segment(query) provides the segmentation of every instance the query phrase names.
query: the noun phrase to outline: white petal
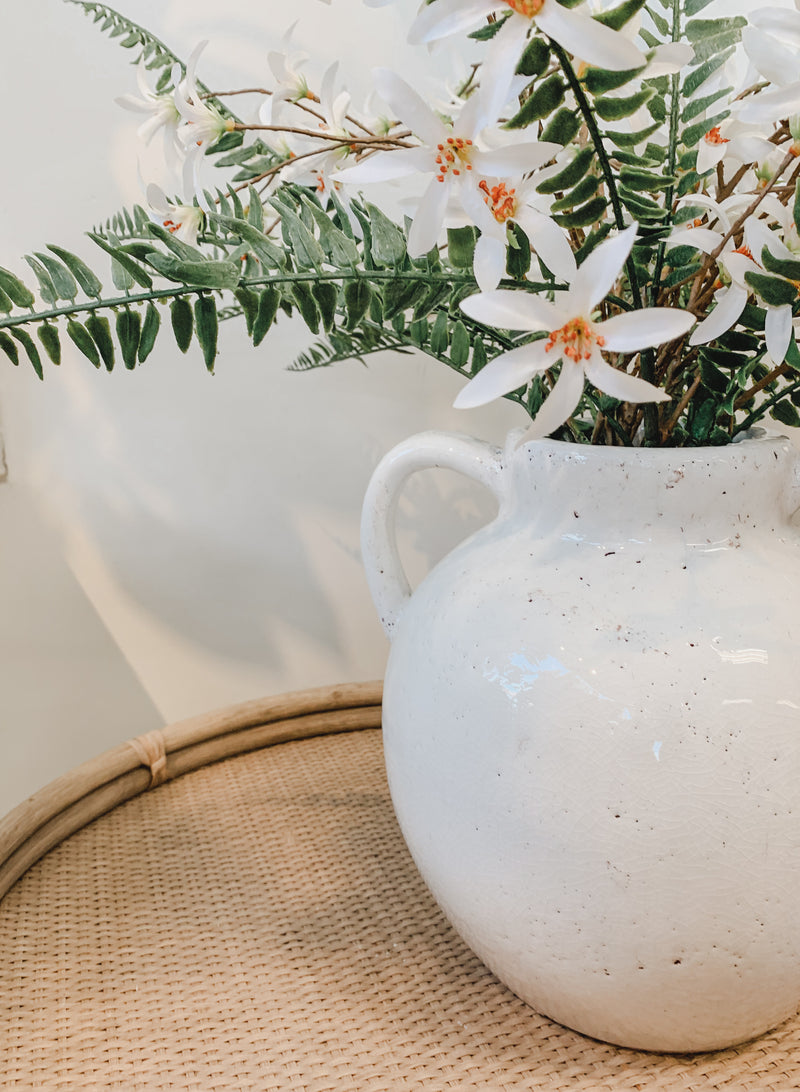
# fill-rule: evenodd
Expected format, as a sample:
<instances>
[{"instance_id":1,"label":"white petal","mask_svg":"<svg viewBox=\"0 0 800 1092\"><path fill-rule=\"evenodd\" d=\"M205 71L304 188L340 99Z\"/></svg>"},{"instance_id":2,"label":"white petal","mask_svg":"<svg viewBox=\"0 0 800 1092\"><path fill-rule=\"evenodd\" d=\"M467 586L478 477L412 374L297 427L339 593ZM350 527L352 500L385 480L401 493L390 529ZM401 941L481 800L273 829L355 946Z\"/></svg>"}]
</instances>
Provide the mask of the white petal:
<instances>
[{"instance_id":1,"label":"white petal","mask_svg":"<svg viewBox=\"0 0 800 1092\"><path fill-rule=\"evenodd\" d=\"M790 305L775 307L767 307L765 326L765 334L767 349L775 364L779 364L784 360L793 331L792 322L792 309Z\"/></svg>"},{"instance_id":2,"label":"white petal","mask_svg":"<svg viewBox=\"0 0 800 1092\"><path fill-rule=\"evenodd\" d=\"M577 268L572 249L566 234L550 217L530 208L523 208L516 217L519 224L527 235L538 257L557 278L568 283L573 280Z\"/></svg>"},{"instance_id":3,"label":"white petal","mask_svg":"<svg viewBox=\"0 0 800 1092\"><path fill-rule=\"evenodd\" d=\"M696 170L698 174L703 174L707 171L715 167L724 157L728 147L727 143L712 143L701 137L698 147Z\"/></svg>"},{"instance_id":4,"label":"white petal","mask_svg":"<svg viewBox=\"0 0 800 1092\"><path fill-rule=\"evenodd\" d=\"M478 239L475 247L473 268L478 285L482 292L488 292L495 289L504 275L506 266L506 248L503 242L498 238L483 234Z\"/></svg>"},{"instance_id":5,"label":"white petal","mask_svg":"<svg viewBox=\"0 0 800 1092\"><path fill-rule=\"evenodd\" d=\"M555 386L540 408L531 425L520 442L547 437L558 428L570 417L580 400L584 387L584 372L582 367L565 358Z\"/></svg>"},{"instance_id":6,"label":"white petal","mask_svg":"<svg viewBox=\"0 0 800 1092\"><path fill-rule=\"evenodd\" d=\"M155 211L165 215L170 211L168 200L163 190L158 184L152 182L147 185L146 192L146 197L149 205Z\"/></svg>"},{"instance_id":7,"label":"white petal","mask_svg":"<svg viewBox=\"0 0 800 1092\"><path fill-rule=\"evenodd\" d=\"M373 71L374 84L379 94L408 128L425 142L434 145L441 141L447 134L444 124L415 90L397 74L386 68L378 68Z\"/></svg>"},{"instance_id":8,"label":"white petal","mask_svg":"<svg viewBox=\"0 0 800 1092\"><path fill-rule=\"evenodd\" d=\"M436 168L431 150L426 147L377 152L366 157L358 163L333 174L334 180L357 185L408 176L420 172L433 172Z\"/></svg>"},{"instance_id":9,"label":"white petal","mask_svg":"<svg viewBox=\"0 0 800 1092\"><path fill-rule=\"evenodd\" d=\"M653 385L640 378L614 368L605 361L599 353L595 353L584 366L586 376L597 389L620 401L637 402L661 402L670 400L666 393Z\"/></svg>"},{"instance_id":10,"label":"white petal","mask_svg":"<svg viewBox=\"0 0 800 1092\"><path fill-rule=\"evenodd\" d=\"M634 223L616 235L605 240L594 249L579 268L570 286L568 308L576 314L586 314L601 300L607 295L617 281L634 244L638 226Z\"/></svg>"},{"instance_id":11,"label":"white petal","mask_svg":"<svg viewBox=\"0 0 800 1092\"><path fill-rule=\"evenodd\" d=\"M798 74L797 53L772 36L751 25L742 29L742 44L746 54L757 70L774 84L783 87L796 81Z\"/></svg>"},{"instance_id":12,"label":"white petal","mask_svg":"<svg viewBox=\"0 0 800 1092\"><path fill-rule=\"evenodd\" d=\"M719 246L723 239L723 234L708 228L696 227L697 228L677 229L671 233L667 241L667 248L682 245L691 246L705 253L710 254Z\"/></svg>"},{"instance_id":13,"label":"white petal","mask_svg":"<svg viewBox=\"0 0 800 1092\"><path fill-rule=\"evenodd\" d=\"M614 316L606 321L594 324L594 330L605 339L604 349L613 352L630 352L659 345L673 340L687 333L696 320L693 314L676 308L652 307L622 313Z\"/></svg>"},{"instance_id":14,"label":"white petal","mask_svg":"<svg viewBox=\"0 0 800 1092\"><path fill-rule=\"evenodd\" d=\"M453 404L457 408L471 408L482 405L522 386L534 375L556 362L550 359L545 350L547 342L543 339L531 344L519 347L501 354L489 362L460 392Z\"/></svg>"},{"instance_id":15,"label":"white petal","mask_svg":"<svg viewBox=\"0 0 800 1092\"><path fill-rule=\"evenodd\" d=\"M480 83L481 120L483 124L479 128L496 122L508 100L514 79L516 66L524 48L530 25L528 20L511 16L504 24L487 46L481 68ZM431 5L427 10L440 5L447 0L437 0L437 5Z\"/></svg>"},{"instance_id":16,"label":"white petal","mask_svg":"<svg viewBox=\"0 0 800 1092\"><path fill-rule=\"evenodd\" d=\"M760 123L774 121L800 112L800 82L796 82L778 91L768 92L760 92L743 100L744 104L738 112L738 116L742 121L750 123Z\"/></svg>"},{"instance_id":17,"label":"white petal","mask_svg":"<svg viewBox=\"0 0 800 1092\"><path fill-rule=\"evenodd\" d=\"M435 176L429 184L422 197L408 234L408 251L410 258L419 257L427 253L436 245L443 225L446 207L451 188L448 182L439 182Z\"/></svg>"},{"instance_id":18,"label":"white petal","mask_svg":"<svg viewBox=\"0 0 800 1092\"><path fill-rule=\"evenodd\" d=\"M458 196L462 206L469 219L483 234L487 234L501 240L505 239L505 227L496 220L490 211L482 193L477 186L478 179L471 175L462 182L458 189Z\"/></svg>"},{"instance_id":19,"label":"white petal","mask_svg":"<svg viewBox=\"0 0 800 1092\"><path fill-rule=\"evenodd\" d=\"M689 340L691 346L709 343L736 324L747 302L748 292L736 285L732 285L728 288L721 290L715 298L715 308L694 330Z\"/></svg>"},{"instance_id":20,"label":"white petal","mask_svg":"<svg viewBox=\"0 0 800 1092\"><path fill-rule=\"evenodd\" d=\"M678 72L691 61L694 55L694 48L686 43L676 42L670 42L655 47L653 56L647 66L645 74L648 79L664 75L669 75Z\"/></svg>"},{"instance_id":21,"label":"white petal","mask_svg":"<svg viewBox=\"0 0 800 1092\"><path fill-rule=\"evenodd\" d=\"M461 302L461 308L468 316L486 325L501 329L535 332L543 330L558 330L568 321L570 316L554 305L530 292L499 289L471 296Z\"/></svg>"},{"instance_id":22,"label":"white petal","mask_svg":"<svg viewBox=\"0 0 800 1092\"><path fill-rule=\"evenodd\" d=\"M537 168L552 159L561 149L560 145L547 141L536 142L529 141L487 151L477 151L473 153L471 161L475 169L485 175L497 178L524 174Z\"/></svg>"},{"instance_id":23,"label":"white petal","mask_svg":"<svg viewBox=\"0 0 800 1092\"><path fill-rule=\"evenodd\" d=\"M566 9L553 0L546 0L543 9L535 18L536 23L546 34L574 56L590 65L616 71L641 68L646 64L646 58L635 45L619 32L605 26L578 9Z\"/></svg>"},{"instance_id":24,"label":"white petal","mask_svg":"<svg viewBox=\"0 0 800 1092\"><path fill-rule=\"evenodd\" d=\"M437 3L424 7L411 26L408 37L409 44L417 44L434 41L440 38L473 30L490 14L499 6L496 0L437 0Z\"/></svg>"},{"instance_id":25,"label":"white petal","mask_svg":"<svg viewBox=\"0 0 800 1092\"><path fill-rule=\"evenodd\" d=\"M763 137L750 134L746 134L731 138L728 153L744 164L762 162L775 151L775 145Z\"/></svg>"}]
</instances>

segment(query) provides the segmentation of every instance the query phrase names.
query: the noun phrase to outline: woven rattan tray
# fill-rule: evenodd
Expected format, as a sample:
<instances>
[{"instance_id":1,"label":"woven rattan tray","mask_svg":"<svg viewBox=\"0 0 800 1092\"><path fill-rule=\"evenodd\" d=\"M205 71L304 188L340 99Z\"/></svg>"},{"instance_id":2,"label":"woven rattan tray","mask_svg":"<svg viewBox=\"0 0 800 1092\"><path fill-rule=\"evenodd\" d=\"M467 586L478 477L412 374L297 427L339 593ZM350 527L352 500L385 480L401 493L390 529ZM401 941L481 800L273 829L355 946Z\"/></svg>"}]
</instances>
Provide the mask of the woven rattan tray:
<instances>
[{"instance_id":1,"label":"woven rattan tray","mask_svg":"<svg viewBox=\"0 0 800 1092\"><path fill-rule=\"evenodd\" d=\"M366 683L285 695L177 724L109 752L55 782L0 822L0 1010L0 1088L369 1092L418 1089L500 1092L504 1090L776 1090L800 1089L800 1020L796 1019L752 1044L726 1052L688 1057L658 1056L612 1048L563 1029L530 1010L495 980L448 927L415 871L396 826L383 777L380 731L380 686Z\"/></svg>"}]
</instances>

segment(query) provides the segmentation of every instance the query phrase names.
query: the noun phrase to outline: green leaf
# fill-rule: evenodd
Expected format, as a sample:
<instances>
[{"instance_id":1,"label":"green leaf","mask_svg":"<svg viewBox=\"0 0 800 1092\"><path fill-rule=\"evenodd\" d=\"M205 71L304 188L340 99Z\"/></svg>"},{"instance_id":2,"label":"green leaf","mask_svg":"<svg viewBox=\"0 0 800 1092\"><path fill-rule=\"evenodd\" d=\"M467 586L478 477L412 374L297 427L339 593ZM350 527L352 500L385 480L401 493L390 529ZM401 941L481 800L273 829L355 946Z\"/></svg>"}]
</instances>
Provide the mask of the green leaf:
<instances>
[{"instance_id":1,"label":"green leaf","mask_svg":"<svg viewBox=\"0 0 800 1092\"><path fill-rule=\"evenodd\" d=\"M384 320L389 321L400 315L409 307L414 306L427 290L427 286L424 281L415 281L403 279L396 279L388 282L383 289L383 302Z\"/></svg>"},{"instance_id":2,"label":"green leaf","mask_svg":"<svg viewBox=\"0 0 800 1092\"><path fill-rule=\"evenodd\" d=\"M731 86L726 88L719 89L707 95L688 101L680 116L680 120L685 123L705 112L711 107L721 98L728 95L732 90Z\"/></svg>"},{"instance_id":3,"label":"green leaf","mask_svg":"<svg viewBox=\"0 0 800 1092\"><path fill-rule=\"evenodd\" d=\"M550 46L542 37L532 36L529 40L521 56L516 68L516 74L532 77L539 77L546 71L550 58Z\"/></svg>"},{"instance_id":4,"label":"green leaf","mask_svg":"<svg viewBox=\"0 0 800 1092\"><path fill-rule=\"evenodd\" d=\"M101 236L93 232L88 232L89 238L110 255L121 269L136 283L147 290L151 290L153 285L152 279L148 273L140 267L138 263ZM121 289L125 289L125 285L118 285Z\"/></svg>"},{"instance_id":5,"label":"green leaf","mask_svg":"<svg viewBox=\"0 0 800 1092\"><path fill-rule=\"evenodd\" d=\"M67 331L68 335L78 349L92 364L95 368L99 368L101 363L100 357L93 339L85 327L75 320L69 319L67 325Z\"/></svg>"},{"instance_id":6,"label":"green leaf","mask_svg":"<svg viewBox=\"0 0 800 1092\"><path fill-rule=\"evenodd\" d=\"M85 325L99 351L107 372L111 372L114 366L115 358L114 346L109 321L106 316L92 314L87 318Z\"/></svg>"},{"instance_id":7,"label":"green leaf","mask_svg":"<svg viewBox=\"0 0 800 1092\"><path fill-rule=\"evenodd\" d=\"M281 221L281 227L285 241L290 248L297 263L298 267L319 269L323 265L325 258L324 251L315 237L297 214L275 198L271 198L271 203L280 215Z\"/></svg>"},{"instance_id":8,"label":"green leaf","mask_svg":"<svg viewBox=\"0 0 800 1092\"><path fill-rule=\"evenodd\" d=\"M165 277L180 283L200 287L221 290L231 290L237 287L241 278L241 263L225 260L183 261L156 251L151 251L147 260L149 264Z\"/></svg>"},{"instance_id":9,"label":"green leaf","mask_svg":"<svg viewBox=\"0 0 800 1092\"><path fill-rule=\"evenodd\" d=\"M60 365L61 361L61 347L58 332L56 327L49 323L44 323L37 329L37 334L42 345L51 361L56 365Z\"/></svg>"},{"instance_id":10,"label":"green leaf","mask_svg":"<svg viewBox=\"0 0 800 1092\"><path fill-rule=\"evenodd\" d=\"M450 360L455 366L460 368L466 365L469 358L470 348L470 337L465 325L461 320L457 320L453 327L450 343Z\"/></svg>"},{"instance_id":11,"label":"green leaf","mask_svg":"<svg viewBox=\"0 0 800 1092\"><path fill-rule=\"evenodd\" d=\"M366 209L370 217L371 231L371 250L373 258L377 265L390 266L399 266L406 254L406 239L401 229L388 218L380 209L370 203L366 203Z\"/></svg>"},{"instance_id":12,"label":"green leaf","mask_svg":"<svg viewBox=\"0 0 800 1092\"><path fill-rule=\"evenodd\" d=\"M797 230L800 231L800 178L796 184L793 205L793 221Z\"/></svg>"},{"instance_id":13,"label":"green leaf","mask_svg":"<svg viewBox=\"0 0 800 1092\"><path fill-rule=\"evenodd\" d=\"M127 307L117 313L115 326L117 338L120 348L125 368L131 370L135 368L141 332L141 317L138 311L132 310Z\"/></svg>"},{"instance_id":14,"label":"green leaf","mask_svg":"<svg viewBox=\"0 0 800 1092\"><path fill-rule=\"evenodd\" d=\"M359 278L345 282L343 292L345 306L347 314L347 329L352 330L356 328L363 318L369 307L372 294L372 290L368 280Z\"/></svg>"},{"instance_id":15,"label":"green leaf","mask_svg":"<svg viewBox=\"0 0 800 1092\"><path fill-rule=\"evenodd\" d=\"M761 252L761 263L768 272L774 273L793 281L800 281L800 261L791 259L781 259L774 256L765 245Z\"/></svg>"},{"instance_id":16,"label":"green leaf","mask_svg":"<svg viewBox=\"0 0 800 1092\"><path fill-rule=\"evenodd\" d=\"M29 334L25 330L12 328L10 331L12 337L16 339L23 347L33 368L40 380L43 380L44 376L41 358L35 344Z\"/></svg>"},{"instance_id":17,"label":"green leaf","mask_svg":"<svg viewBox=\"0 0 800 1092\"><path fill-rule=\"evenodd\" d=\"M604 136L619 148L629 148L634 147L644 142L647 138L658 130L660 126L658 122L654 122L653 124L642 129L633 132L620 130L605 131Z\"/></svg>"},{"instance_id":18,"label":"green leaf","mask_svg":"<svg viewBox=\"0 0 800 1092\"><path fill-rule=\"evenodd\" d=\"M245 319L248 336L252 336L255 319L258 311L259 297L258 293L245 286L241 286L235 290L234 295L241 306Z\"/></svg>"},{"instance_id":19,"label":"green leaf","mask_svg":"<svg viewBox=\"0 0 800 1092\"><path fill-rule=\"evenodd\" d=\"M531 266L531 252L530 241L522 228L514 221L507 223L506 234L509 244L506 255L506 271L509 277L518 280L524 280Z\"/></svg>"},{"instance_id":20,"label":"green leaf","mask_svg":"<svg viewBox=\"0 0 800 1092\"><path fill-rule=\"evenodd\" d=\"M560 107L549 120L541 135L541 141L557 143L566 146L576 137L580 129L581 120L578 111L566 107Z\"/></svg>"},{"instance_id":21,"label":"green leaf","mask_svg":"<svg viewBox=\"0 0 800 1092\"><path fill-rule=\"evenodd\" d=\"M282 268L285 264L285 255L283 250L271 239L261 231L246 221L227 217L211 216L212 221L238 237L246 244L265 266L272 268Z\"/></svg>"},{"instance_id":22,"label":"green leaf","mask_svg":"<svg viewBox=\"0 0 800 1092\"><path fill-rule=\"evenodd\" d=\"M446 312L440 311L436 316L430 336L429 344L431 352L437 356L442 356L447 352L448 344L448 321Z\"/></svg>"},{"instance_id":23,"label":"green leaf","mask_svg":"<svg viewBox=\"0 0 800 1092\"><path fill-rule=\"evenodd\" d=\"M588 175L562 198L551 205L551 212L557 212L571 209L586 201L594 195L602 181L601 177L594 175Z\"/></svg>"},{"instance_id":24,"label":"green leaf","mask_svg":"<svg viewBox=\"0 0 800 1092\"><path fill-rule=\"evenodd\" d=\"M318 332L320 316L311 288L307 282L297 282L292 287L292 296L306 325L313 334Z\"/></svg>"},{"instance_id":25,"label":"green leaf","mask_svg":"<svg viewBox=\"0 0 800 1092\"><path fill-rule=\"evenodd\" d=\"M705 354L701 353L700 358L700 371L702 383L705 387L714 392L723 393L728 390L729 382L729 377L717 368Z\"/></svg>"},{"instance_id":26,"label":"green leaf","mask_svg":"<svg viewBox=\"0 0 800 1092\"><path fill-rule=\"evenodd\" d=\"M643 191L651 193L666 189L674 185L678 181L675 176L662 172L658 174L649 171L623 166L620 171L619 176L621 183L628 186L636 192Z\"/></svg>"},{"instance_id":27,"label":"green leaf","mask_svg":"<svg viewBox=\"0 0 800 1092\"><path fill-rule=\"evenodd\" d=\"M202 350L205 364L208 371L213 374L218 342L218 315L215 301L212 295L200 294L196 300L194 306L195 328L196 336Z\"/></svg>"},{"instance_id":28,"label":"green leaf","mask_svg":"<svg viewBox=\"0 0 800 1092\"><path fill-rule=\"evenodd\" d=\"M248 187L248 199L247 221L255 228L260 231L263 231L264 222L263 209L263 205L259 195L251 183Z\"/></svg>"},{"instance_id":29,"label":"green leaf","mask_svg":"<svg viewBox=\"0 0 800 1092\"><path fill-rule=\"evenodd\" d=\"M587 90L593 95L601 95L609 91L615 90L625 85L639 73L644 65L644 60L643 65L634 69L615 71L592 67L588 68L583 78Z\"/></svg>"},{"instance_id":30,"label":"green leaf","mask_svg":"<svg viewBox=\"0 0 800 1092\"><path fill-rule=\"evenodd\" d=\"M0 288L0 313L9 314L13 308L13 303L6 293Z\"/></svg>"},{"instance_id":31,"label":"green leaf","mask_svg":"<svg viewBox=\"0 0 800 1092\"><path fill-rule=\"evenodd\" d=\"M472 269L477 235L476 230L471 224L463 227L447 229L447 237L448 257L451 265L458 269Z\"/></svg>"},{"instance_id":32,"label":"green leaf","mask_svg":"<svg viewBox=\"0 0 800 1092\"><path fill-rule=\"evenodd\" d=\"M254 346L258 346L264 338L275 318L278 307L281 302L281 292L273 286L268 286L260 293L258 309L253 328L252 338Z\"/></svg>"},{"instance_id":33,"label":"green leaf","mask_svg":"<svg viewBox=\"0 0 800 1092\"><path fill-rule=\"evenodd\" d=\"M544 194L552 194L571 189L584 177L590 168L595 157L594 147L587 146L579 150L569 163L557 173L547 178L536 187L537 191Z\"/></svg>"},{"instance_id":34,"label":"green leaf","mask_svg":"<svg viewBox=\"0 0 800 1092\"><path fill-rule=\"evenodd\" d=\"M19 361L19 355L17 347L15 343L8 333L4 331L0 331L0 347L6 354L14 365L18 367Z\"/></svg>"},{"instance_id":35,"label":"green leaf","mask_svg":"<svg viewBox=\"0 0 800 1092\"><path fill-rule=\"evenodd\" d=\"M37 278L40 295L45 302L51 306L55 306L58 300L58 296L55 287L49 274L45 268L33 257L25 254L24 259L33 271Z\"/></svg>"},{"instance_id":36,"label":"green leaf","mask_svg":"<svg viewBox=\"0 0 800 1092\"><path fill-rule=\"evenodd\" d=\"M491 23L486 23L468 35L469 38L481 41L489 40L496 34L509 17L509 13Z\"/></svg>"},{"instance_id":37,"label":"green leaf","mask_svg":"<svg viewBox=\"0 0 800 1092\"><path fill-rule=\"evenodd\" d=\"M71 272L80 287L86 295L92 298L100 298L102 291L102 284L88 265L77 256L59 246L48 244L46 248L58 256Z\"/></svg>"},{"instance_id":38,"label":"green leaf","mask_svg":"<svg viewBox=\"0 0 800 1092\"><path fill-rule=\"evenodd\" d=\"M0 267L0 287L12 301L16 305L20 307L33 307L35 302L35 298L32 292L12 273L4 268Z\"/></svg>"},{"instance_id":39,"label":"green leaf","mask_svg":"<svg viewBox=\"0 0 800 1092\"><path fill-rule=\"evenodd\" d=\"M161 225L154 222L149 222L146 227L146 232L163 242L180 260L195 261L202 260L202 254L198 249L184 242ZM148 248L152 254L153 248Z\"/></svg>"},{"instance_id":40,"label":"green leaf","mask_svg":"<svg viewBox=\"0 0 800 1092\"><path fill-rule=\"evenodd\" d=\"M684 79L682 89L682 97L687 101L715 71L722 67L735 51L732 46L728 49L708 59L693 69Z\"/></svg>"},{"instance_id":41,"label":"green leaf","mask_svg":"<svg viewBox=\"0 0 800 1092\"><path fill-rule=\"evenodd\" d=\"M733 16L733 17L709 19L710 20L690 19L686 24L684 33L690 43L695 43L710 38L715 38L728 31L736 29L740 30L747 25L747 19L743 16Z\"/></svg>"},{"instance_id":42,"label":"green leaf","mask_svg":"<svg viewBox=\"0 0 800 1092\"><path fill-rule=\"evenodd\" d=\"M800 415L795 407L789 401L783 400L778 402L770 409L770 416L787 426L792 427L800 427Z\"/></svg>"},{"instance_id":43,"label":"green leaf","mask_svg":"<svg viewBox=\"0 0 800 1092\"><path fill-rule=\"evenodd\" d=\"M215 155L224 153L239 147L243 144L244 134L242 131L228 131L223 134L211 147L207 149L206 155Z\"/></svg>"},{"instance_id":44,"label":"green leaf","mask_svg":"<svg viewBox=\"0 0 800 1092\"><path fill-rule=\"evenodd\" d=\"M359 256L357 247L353 239L336 226L328 215L314 202L309 199L306 194L302 199L304 204L318 225L320 242L326 253L331 259L334 265L340 268L352 268L357 264Z\"/></svg>"},{"instance_id":45,"label":"green leaf","mask_svg":"<svg viewBox=\"0 0 800 1092\"><path fill-rule=\"evenodd\" d=\"M606 197L598 196L572 212L558 215L553 218L557 223L564 227L587 227L601 220L608 207L608 201Z\"/></svg>"},{"instance_id":46,"label":"green leaf","mask_svg":"<svg viewBox=\"0 0 800 1092\"><path fill-rule=\"evenodd\" d=\"M618 31L645 6L646 0L624 0L617 7L593 16L597 21Z\"/></svg>"},{"instance_id":47,"label":"green leaf","mask_svg":"<svg viewBox=\"0 0 800 1092\"><path fill-rule=\"evenodd\" d=\"M789 282L768 275L747 271L745 275L745 282L756 291L766 304L773 306L779 306L793 303L797 298L797 289Z\"/></svg>"},{"instance_id":48,"label":"green leaf","mask_svg":"<svg viewBox=\"0 0 800 1092\"><path fill-rule=\"evenodd\" d=\"M594 101L594 110L601 119L607 121L619 121L632 115L653 97L654 89L646 86L628 96L623 97L597 96Z\"/></svg>"},{"instance_id":49,"label":"green leaf","mask_svg":"<svg viewBox=\"0 0 800 1092\"><path fill-rule=\"evenodd\" d=\"M470 370L472 375L477 374L488 362L485 346L480 336L477 336L473 343L471 367Z\"/></svg>"},{"instance_id":50,"label":"green leaf","mask_svg":"<svg viewBox=\"0 0 800 1092\"><path fill-rule=\"evenodd\" d=\"M558 73L555 73L542 82L527 98L518 112L505 124L504 129L519 129L527 127L535 121L548 117L563 102L566 88L564 81Z\"/></svg>"},{"instance_id":51,"label":"green leaf","mask_svg":"<svg viewBox=\"0 0 800 1092\"><path fill-rule=\"evenodd\" d=\"M161 321L159 312L152 300L147 306L138 349L138 359L140 363L144 362L150 354L155 344Z\"/></svg>"},{"instance_id":52,"label":"green leaf","mask_svg":"<svg viewBox=\"0 0 800 1092\"><path fill-rule=\"evenodd\" d=\"M312 285L311 291L322 321L323 328L327 333L333 327L338 299L338 293L336 285L330 282L320 282Z\"/></svg>"},{"instance_id":53,"label":"green leaf","mask_svg":"<svg viewBox=\"0 0 800 1092\"><path fill-rule=\"evenodd\" d=\"M78 293L78 285L75 279L66 266L49 255L39 252L34 252L36 257L46 269L52 281L59 299L73 301Z\"/></svg>"},{"instance_id":54,"label":"green leaf","mask_svg":"<svg viewBox=\"0 0 800 1092\"><path fill-rule=\"evenodd\" d=\"M194 325L192 308L190 303L185 297L181 296L173 300L170 306L171 320L171 325L176 342L181 352L186 353L191 343Z\"/></svg>"}]
</instances>

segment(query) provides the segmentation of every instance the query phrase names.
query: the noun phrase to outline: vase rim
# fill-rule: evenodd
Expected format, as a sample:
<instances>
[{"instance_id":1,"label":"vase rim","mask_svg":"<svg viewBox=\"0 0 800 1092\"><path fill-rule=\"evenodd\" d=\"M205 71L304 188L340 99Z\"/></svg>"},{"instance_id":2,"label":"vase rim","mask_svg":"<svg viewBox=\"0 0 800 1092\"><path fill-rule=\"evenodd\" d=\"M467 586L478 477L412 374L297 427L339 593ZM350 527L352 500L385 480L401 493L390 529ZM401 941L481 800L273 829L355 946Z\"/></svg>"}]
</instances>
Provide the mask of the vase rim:
<instances>
[{"instance_id":1,"label":"vase rim","mask_svg":"<svg viewBox=\"0 0 800 1092\"><path fill-rule=\"evenodd\" d=\"M762 427L754 427L725 445L669 447L635 447L596 445L552 439L540 439L528 441L519 445L514 454L523 458L538 452L562 455L582 461L587 458L635 464L661 464L679 461L685 463L704 463L724 456L729 452L733 454L753 453L761 449L777 448L789 453L796 452L800 456L797 446L785 433L773 432Z\"/></svg>"}]
</instances>

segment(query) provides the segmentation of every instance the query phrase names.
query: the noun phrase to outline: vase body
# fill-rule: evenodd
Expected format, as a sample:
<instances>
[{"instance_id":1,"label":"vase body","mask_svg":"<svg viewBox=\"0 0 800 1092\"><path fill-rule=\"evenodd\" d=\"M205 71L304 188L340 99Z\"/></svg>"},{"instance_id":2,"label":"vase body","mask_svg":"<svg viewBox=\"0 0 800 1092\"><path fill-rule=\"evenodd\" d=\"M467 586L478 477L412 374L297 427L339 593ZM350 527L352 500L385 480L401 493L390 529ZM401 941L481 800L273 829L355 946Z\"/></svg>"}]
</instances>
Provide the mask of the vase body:
<instances>
[{"instance_id":1,"label":"vase body","mask_svg":"<svg viewBox=\"0 0 800 1092\"><path fill-rule=\"evenodd\" d=\"M365 506L363 543L368 577L392 642L385 682L383 733L389 784L399 823L416 864L446 916L478 956L517 994L539 1012L590 1036L625 1046L658 1051L705 1051L743 1042L777 1025L800 1007L800 541L789 516L796 505L796 451L786 439L764 437L723 448L670 450L597 448L541 440L505 454L464 438L429 433L394 450L376 472ZM447 556L410 596L394 547L391 515L404 478L428 465L452 466L485 482L499 498L498 518Z\"/></svg>"}]
</instances>

